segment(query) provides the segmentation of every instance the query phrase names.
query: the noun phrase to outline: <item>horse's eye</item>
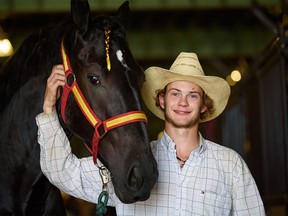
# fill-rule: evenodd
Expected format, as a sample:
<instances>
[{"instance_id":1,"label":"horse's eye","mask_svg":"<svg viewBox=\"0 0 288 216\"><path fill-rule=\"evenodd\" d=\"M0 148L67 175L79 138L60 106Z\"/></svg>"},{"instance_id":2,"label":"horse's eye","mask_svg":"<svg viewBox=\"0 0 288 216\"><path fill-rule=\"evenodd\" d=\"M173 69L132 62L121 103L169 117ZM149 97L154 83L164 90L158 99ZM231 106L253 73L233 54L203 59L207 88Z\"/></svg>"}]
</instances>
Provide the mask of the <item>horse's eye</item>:
<instances>
[{"instance_id":1,"label":"horse's eye","mask_svg":"<svg viewBox=\"0 0 288 216\"><path fill-rule=\"evenodd\" d=\"M92 74L90 74L89 73L88 78L91 84L95 85L100 84L100 80L99 79L96 75Z\"/></svg>"}]
</instances>

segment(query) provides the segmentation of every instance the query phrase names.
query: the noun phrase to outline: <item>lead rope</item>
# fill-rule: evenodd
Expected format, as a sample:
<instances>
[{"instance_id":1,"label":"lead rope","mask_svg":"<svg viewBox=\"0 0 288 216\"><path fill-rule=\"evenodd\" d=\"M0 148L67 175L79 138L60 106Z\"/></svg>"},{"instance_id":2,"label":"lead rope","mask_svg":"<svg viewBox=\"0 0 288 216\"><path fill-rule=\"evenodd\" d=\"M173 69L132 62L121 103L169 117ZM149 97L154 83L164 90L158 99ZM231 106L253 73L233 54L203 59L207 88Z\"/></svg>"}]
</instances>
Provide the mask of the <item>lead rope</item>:
<instances>
[{"instance_id":1,"label":"lead rope","mask_svg":"<svg viewBox=\"0 0 288 216\"><path fill-rule=\"evenodd\" d=\"M102 187L102 191L99 196L98 199L98 203L96 207L96 216L100 216L104 215L107 211L108 195L107 189L109 180L109 172L107 168L103 166L100 167L97 165L99 169L99 173L102 180L103 185Z\"/></svg>"}]
</instances>

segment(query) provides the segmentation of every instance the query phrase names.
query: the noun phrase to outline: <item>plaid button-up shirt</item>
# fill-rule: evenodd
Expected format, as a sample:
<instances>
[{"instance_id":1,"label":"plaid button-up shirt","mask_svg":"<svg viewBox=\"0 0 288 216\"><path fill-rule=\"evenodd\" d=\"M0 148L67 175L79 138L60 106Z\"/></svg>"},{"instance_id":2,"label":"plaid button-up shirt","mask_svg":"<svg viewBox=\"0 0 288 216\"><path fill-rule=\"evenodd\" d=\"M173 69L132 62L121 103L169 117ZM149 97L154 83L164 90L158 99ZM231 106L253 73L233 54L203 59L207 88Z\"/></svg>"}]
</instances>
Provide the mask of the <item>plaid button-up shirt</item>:
<instances>
[{"instance_id":1,"label":"plaid button-up shirt","mask_svg":"<svg viewBox=\"0 0 288 216\"><path fill-rule=\"evenodd\" d=\"M265 215L263 204L254 180L244 160L233 150L204 139L200 133L200 144L198 148L191 153L183 168L180 167L176 158L175 142L164 132L162 138L151 142L152 151L156 159L158 165L159 177L151 192L151 196L148 200L131 204L125 204L121 203L115 194L111 180L108 187L109 197L108 205L116 207L117 215L130 216L128 215L139 216L206 215L217 215L221 216L228 215ZM39 128L38 133L38 140L41 150L40 164L43 172L53 184L66 193L76 197L93 203L97 203L98 196L102 190L102 182L98 172L98 168L94 165L92 157L88 157L80 159L71 153L69 141L59 123L56 113L48 114L41 114L36 117L36 121Z\"/></svg>"}]
</instances>

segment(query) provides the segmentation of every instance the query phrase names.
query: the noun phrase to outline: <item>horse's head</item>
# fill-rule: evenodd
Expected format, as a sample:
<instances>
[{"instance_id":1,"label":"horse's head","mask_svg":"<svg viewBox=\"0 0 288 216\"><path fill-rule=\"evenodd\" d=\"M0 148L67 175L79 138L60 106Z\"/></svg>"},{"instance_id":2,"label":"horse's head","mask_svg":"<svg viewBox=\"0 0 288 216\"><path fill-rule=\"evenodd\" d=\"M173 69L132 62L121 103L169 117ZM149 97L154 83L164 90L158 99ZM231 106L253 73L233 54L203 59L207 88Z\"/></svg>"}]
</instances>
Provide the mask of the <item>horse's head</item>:
<instances>
[{"instance_id":1,"label":"horse's head","mask_svg":"<svg viewBox=\"0 0 288 216\"><path fill-rule=\"evenodd\" d=\"M139 91L145 78L142 70L135 61L125 41L126 22L130 19L130 10L127 1L120 7L117 16L99 16L93 19L89 14L89 6L87 1L72 1L72 21L75 28L64 37L63 46L70 61L71 69L68 62L65 68L73 70L71 74L67 76L67 82L66 86L72 93L64 89L62 95L62 102L66 100L66 107L62 111L62 117L68 130L81 139L89 146L94 155L94 159L98 156L102 163L108 168L112 175L112 180L116 194L122 202L129 203L147 199L158 175L156 162L151 152L145 120L145 116L141 111L140 95ZM83 95L78 102L75 95ZM81 109L78 103L84 105ZM109 121L114 120L115 116L117 121ZM98 141L99 145L97 150Z\"/></svg>"}]
</instances>

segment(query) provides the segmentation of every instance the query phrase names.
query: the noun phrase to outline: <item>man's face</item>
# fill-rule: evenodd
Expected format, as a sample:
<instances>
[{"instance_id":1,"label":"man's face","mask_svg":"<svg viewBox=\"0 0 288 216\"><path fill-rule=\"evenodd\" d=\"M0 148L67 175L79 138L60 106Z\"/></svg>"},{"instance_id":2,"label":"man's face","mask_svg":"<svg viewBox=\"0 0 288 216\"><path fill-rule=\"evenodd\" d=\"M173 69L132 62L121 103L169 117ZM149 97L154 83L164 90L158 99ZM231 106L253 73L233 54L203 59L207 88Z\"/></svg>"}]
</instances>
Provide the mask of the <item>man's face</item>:
<instances>
[{"instance_id":1,"label":"man's face","mask_svg":"<svg viewBox=\"0 0 288 216\"><path fill-rule=\"evenodd\" d=\"M197 85L191 82L183 81L176 81L167 85L166 89L166 93L164 97L159 98L161 108L163 108L165 113L165 118L166 122L171 124L175 127L180 128L189 128L199 123L200 114L206 110L206 107L202 107L203 99L203 90Z\"/></svg>"}]
</instances>

